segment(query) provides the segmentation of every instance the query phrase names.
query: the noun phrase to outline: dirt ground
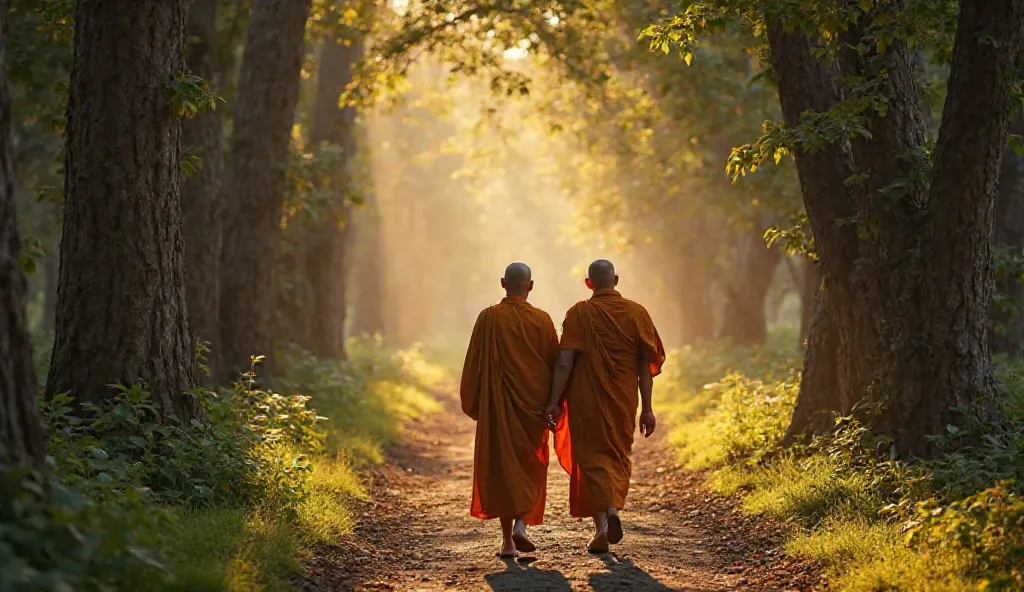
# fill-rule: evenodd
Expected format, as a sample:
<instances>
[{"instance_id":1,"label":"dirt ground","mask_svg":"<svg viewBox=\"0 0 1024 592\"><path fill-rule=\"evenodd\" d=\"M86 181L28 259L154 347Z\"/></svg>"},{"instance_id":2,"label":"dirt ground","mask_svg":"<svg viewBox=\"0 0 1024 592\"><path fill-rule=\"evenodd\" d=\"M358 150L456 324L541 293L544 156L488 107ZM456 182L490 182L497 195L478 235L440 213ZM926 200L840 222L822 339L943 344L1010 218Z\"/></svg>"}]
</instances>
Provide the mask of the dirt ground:
<instances>
[{"instance_id":1,"label":"dirt ground","mask_svg":"<svg viewBox=\"0 0 1024 592\"><path fill-rule=\"evenodd\" d=\"M678 468L664 438L669 426L661 425L649 441L639 436L634 449L634 474L628 506L621 514L626 537L606 555L591 555L584 550L593 524L568 517L568 478L551 455L546 523L529 531L539 550L513 561L495 557L501 539L497 521L482 521L468 516L471 490L474 423L460 413L456 399L448 398L445 411L408 425L406 442L390 453L389 463L368 474L373 501L360 503L357 530L336 546L319 549L307 566L307 574L299 586L308 590L358 590L431 591L446 590L555 591L595 590L600 592L671 590L694 591L744 590L803 591L825 585L819 567L784 555L781 528L763 519L742 516L731 502L704 490L701 476Z\"/></svg>"}]
</instances>

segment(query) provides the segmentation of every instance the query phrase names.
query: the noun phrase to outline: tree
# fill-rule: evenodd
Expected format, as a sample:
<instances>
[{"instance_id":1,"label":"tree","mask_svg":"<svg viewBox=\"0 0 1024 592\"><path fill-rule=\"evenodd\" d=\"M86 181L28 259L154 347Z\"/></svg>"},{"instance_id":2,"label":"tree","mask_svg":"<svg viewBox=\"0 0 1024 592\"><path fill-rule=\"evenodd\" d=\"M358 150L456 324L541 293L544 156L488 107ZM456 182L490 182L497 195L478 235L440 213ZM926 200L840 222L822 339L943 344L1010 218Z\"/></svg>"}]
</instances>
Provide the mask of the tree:
<instances>
[{"instance_id":1,"label":"tree","mask_svg":"<svg viewBox=\"0 0 1024 592\"><path fill-rule=\"evenodd\" d=\"M30 465L41 466L44 455L43 433L36 405L36 377L25 311L26 281L19 259L20 242L15 206L10 141L9 97L7 88L6 37L8 14L7 1L0 4L0 452L13 455L17 460Z\"/></svg>"},{"instance_id":2,"label":"tree","mask_svg":"<svg viewBox=\"0 0 1024 592\"><path fill-rule=\"evenodd\" d=\"M362 43L328 35L323 44L311 124L310 140L315 146L330 145L341 149L341 161L329 182L334 198L319 222L313 225L304 244L304 272L311 285L312 306L304 308L309 317L307 343L302 344L315 355L322 358L345 358L344 333L347 309L347 253L351 222L349 202L352 183L349 170L356 168L355 108L339 105L339 100L352 78L353 67L362 56Z\"/></svg>"},{"instance_id":3,"label":"tree","mask_svg":"<svg viewBox=\"0 0 1024 592\"><path fill-rule=\"evenodd\" d=\"M210 109L182 122L182 145L201 159L198 169L182 179L181 194L185 249L186 291L190 326L197 339L213 343L207 362L212 377L216 375L216 357L219 352L219 327L220 265L223 226L219 187L222 170L221 144L222 128L220 115ZM189 8L186 65L193 74L211 82L221 72L217 62L217 0L193 0Z\"/></svg>"},{"instance_id":4,"label":"tree","mask_svg":"<svg viewBox=\"0 0 1024 592\"><path fill-rule=\"evenodd\" d=\"M250 354L272 354L274 309L276 300L278 238L285 188L285 172L283 165L288 159L289 141L298 98L300 73L304 52L304 32L312 0L254 0L239 81L226 174L222 189L227 221L221 269L221 332L222 352L219 373L220 380L229 381L241 370L248 369Z\"/></svg>"},{"instance_id":5,"label":"tree","mask_svg":"<svg viewBox=\"0 0 1024 592\"><path fill-rule=\"evenodd\" d=\"M761 228L757 226L743 237L738 248L738 259L739 281L737 285L726 284L724 325L720 336L738 345L757 345L763 343L767 337L767 320L765 314L765 303L776 269L782 258L782 252L778 247L766 246Z\"/></svg>"},{"instance_id":6,"label":"tree","mask_svg":"<svg viewBox=\"0 0 1024 592\"><path fill-rule=\"evenodd\" d=\"M151 0L103 2L80 0L76 4L74 58L69 96L65 174L65 200L54 346L46 391L48 396L69 391L80 401L96 401L109 396L111 383L145 383L159 414L187 420L199 414L197 401L188 393L194 386L194 347L187 323L179 183L181 125L170 85L183 75L186 0Z\"/></svg>"},{"instance_id":7,"label":"tree","mask_svg":"<svg viewBox=\"0 0 1024 592\"><path fill-rule=\"evenodd\" d=\"M992 327L989 333L990 344L994 353L1019 354L1024 344L1024 284L1020 279L1020 264L1024 255L1024 197L1021 193L1022 159L1009 144L1004 151L1003 160L1000 172L994 218L995 222L995 243L997 248L996 285L996 294ZM1018 113L1010 123L1010 132L1018 135L1024 132L1024 116Z\"/></svg>"}]
</instances>

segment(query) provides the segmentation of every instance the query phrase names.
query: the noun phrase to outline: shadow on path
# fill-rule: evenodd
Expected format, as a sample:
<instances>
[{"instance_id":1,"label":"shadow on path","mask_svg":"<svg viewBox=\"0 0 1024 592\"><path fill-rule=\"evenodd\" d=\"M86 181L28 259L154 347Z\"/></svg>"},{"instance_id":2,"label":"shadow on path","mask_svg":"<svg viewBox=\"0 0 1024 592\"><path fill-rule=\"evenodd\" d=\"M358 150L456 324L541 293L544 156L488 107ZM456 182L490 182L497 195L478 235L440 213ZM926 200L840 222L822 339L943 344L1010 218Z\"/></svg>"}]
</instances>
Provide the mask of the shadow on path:
<instances>
[{"instance_id":1,"label":"shadow on path","mask_svg":"<svg viewBox=\"0 0 1024 592\"><path fill-rule=\"evenodd\" d=\"M572 588L569 582L561 572L556 570L540 570L532 568L531 565L535 558L529 557L522 557L517 560L506 558L502 559L506 566L506 570L485 575L484 579L493 591L508 592L527 590L541 592L571 592Z\"/></svg>"},{"instance_id":2,"label":"shadow on path","mask_svg":"<svg viewBox=\"0 0 1024 592\"><path fill-rule=\"evenodd\" d=\"M642 591L651 591L692 590L692 588L670 588L651 576L628 559L620 559L613 553L605 553L600 556L608 571L590 574L589 579L590 588L597 592L607 592L619 590Z\"/></svg>"}]
</instances>

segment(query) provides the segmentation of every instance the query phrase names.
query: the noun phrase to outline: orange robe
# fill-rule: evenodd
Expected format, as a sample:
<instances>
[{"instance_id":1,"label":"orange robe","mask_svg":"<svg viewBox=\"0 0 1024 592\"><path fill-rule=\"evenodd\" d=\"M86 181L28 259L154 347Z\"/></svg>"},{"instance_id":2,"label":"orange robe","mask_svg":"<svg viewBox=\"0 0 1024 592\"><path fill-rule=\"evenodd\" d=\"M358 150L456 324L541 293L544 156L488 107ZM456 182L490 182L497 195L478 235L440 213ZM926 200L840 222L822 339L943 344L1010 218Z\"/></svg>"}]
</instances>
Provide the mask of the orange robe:
<instances>
[{"instance_id":1,"label":"orange robe","mask_svg":"<svg viewBox=\"0 0 1024 592\"><path fill-rule=\"evenodd\" d=\"M575 517L590 517L599 509L624 508L631 475L631 454L639 402L638 373L642 369L657 377L665 360L664 347L649 314L640 304L622 297L615 289L596 290L591 299L575 304L567 313L563 326L560 349L577 351L573 369L565 390L567 432L556 432L556 450L561 464L570 475L570 514Z\"/></svg>"},{"instance_id":2,"label":"orange robe","mask_svg":"<svg viewBox=\"0 0 1024 592\"><path fill-rule=\"evenodd\" d=\"M549 456L547 423L542 416L549 396L551 372L557 354L558 338L550 315L519 298L504 298L501 302L481 312L474 327L462 374L460 395L463 411L476 421L473 492L470 515L484 519L524 515L526 524L535 525L543 522Z\"/></svg>"}]
</instances>

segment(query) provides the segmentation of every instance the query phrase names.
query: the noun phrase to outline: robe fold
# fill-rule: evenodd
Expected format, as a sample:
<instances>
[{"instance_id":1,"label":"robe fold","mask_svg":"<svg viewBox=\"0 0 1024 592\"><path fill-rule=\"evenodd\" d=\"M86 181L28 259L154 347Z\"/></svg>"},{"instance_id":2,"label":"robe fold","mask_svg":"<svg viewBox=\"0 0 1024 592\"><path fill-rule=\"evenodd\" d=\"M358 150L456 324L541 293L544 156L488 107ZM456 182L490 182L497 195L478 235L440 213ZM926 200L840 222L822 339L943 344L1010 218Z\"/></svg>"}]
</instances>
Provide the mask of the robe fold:
<instances>
[{"instance_id":1,"label":"robe fold","mask_svg":"<svg viewBox=\"0 0 1024 592\"><path fill-rule=\"evenodd\" d=\"M519 298L507 298L481 312L474 327L462 373L460 393L463 411L477 422L475 439L473 493L470 515L484 519L523 515L528 525L542 524L544 512L549 454L547 424L543 416L550 390L551 371L557 354L558 338L550 315Z\"/></svg>"},{"instance_id":2,"label":"robe fold","mask_svg":"<svg viewBox=\"0 0 1024 592\"><path fill-rule=\"evenodd\" d=\"M574 366L564 392L565 414L561 421L567 422L568 430L555 432L555 448L561 465L570 474L570 512L573 517L591 517L598 511L613 507L619 509L625 506L631 474L630 456L634 438L639 400L638 380L639 372L650 372L652 377L660 374L665 358L664 347L648 312L639 304L622 297L615 289L595 291L590 300L579 302L568 310L564 321L560 349L577 351Z\"/></svg>"}]
</instances>

